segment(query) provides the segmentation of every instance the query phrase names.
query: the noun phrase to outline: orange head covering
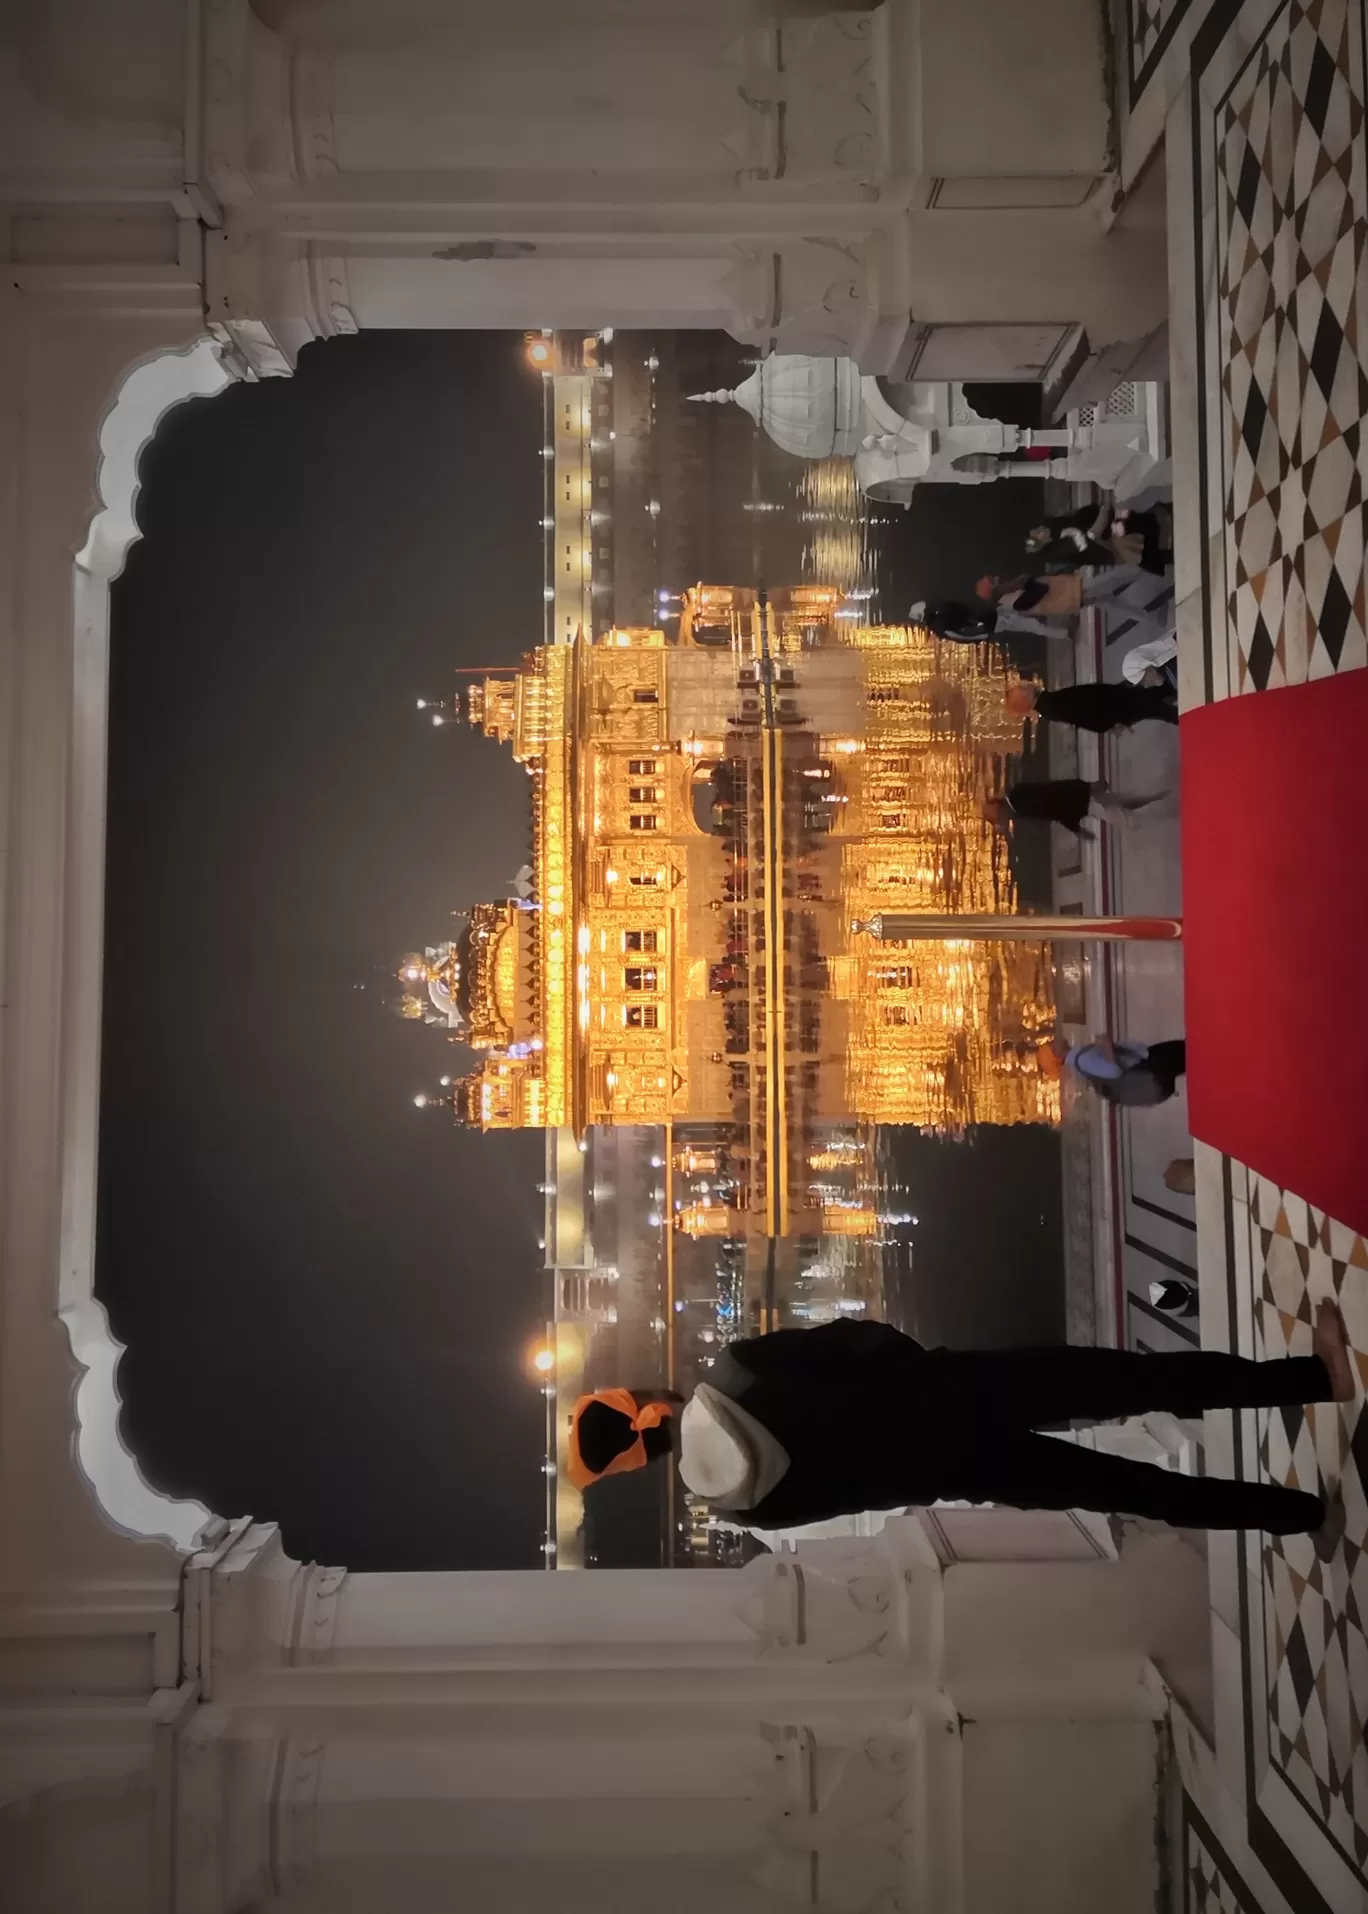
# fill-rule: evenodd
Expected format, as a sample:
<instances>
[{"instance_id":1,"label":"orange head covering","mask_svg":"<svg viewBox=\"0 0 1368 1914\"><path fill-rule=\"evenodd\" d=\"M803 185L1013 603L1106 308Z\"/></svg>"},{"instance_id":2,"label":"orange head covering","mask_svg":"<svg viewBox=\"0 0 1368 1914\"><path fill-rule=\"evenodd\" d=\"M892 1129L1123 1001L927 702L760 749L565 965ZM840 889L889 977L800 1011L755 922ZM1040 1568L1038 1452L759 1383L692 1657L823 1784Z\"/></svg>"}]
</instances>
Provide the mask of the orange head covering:
<instances>
[{"instance_id":1,"label":"orange head covering","mask_svg":"<svg viewBox=\"0 0 1368 1914\"><path fill-rule=\"evenodd\" d=\"M580 1398L572 1411L567 1473L573 1485L581 1491L608 1476L643 1468L650 1461L643 1437L646 1431L658 1427L675 1412L672 1403L652 1401L640 1406L635 1397L625 1387L597 1391ZM580 1424L585 1411L597 1403L624 1419L623 1436L634 1434L634 1438L601 1469L593 1470L584 1460L580 1446Z\"/></svg>"},{"instance_id":2,"label":"orange head covering","mask_svg":"<svg viewBox=\"0 0 1368 1914\"><path fill-rule=\"evenodd\" d=\"M1048 1079L1057 1080L1063 1076L1064 1063L1051 1042L1039 1046L1037 1050L1037 1058L1040 1074Z\"/></svg>"}]
</instances>

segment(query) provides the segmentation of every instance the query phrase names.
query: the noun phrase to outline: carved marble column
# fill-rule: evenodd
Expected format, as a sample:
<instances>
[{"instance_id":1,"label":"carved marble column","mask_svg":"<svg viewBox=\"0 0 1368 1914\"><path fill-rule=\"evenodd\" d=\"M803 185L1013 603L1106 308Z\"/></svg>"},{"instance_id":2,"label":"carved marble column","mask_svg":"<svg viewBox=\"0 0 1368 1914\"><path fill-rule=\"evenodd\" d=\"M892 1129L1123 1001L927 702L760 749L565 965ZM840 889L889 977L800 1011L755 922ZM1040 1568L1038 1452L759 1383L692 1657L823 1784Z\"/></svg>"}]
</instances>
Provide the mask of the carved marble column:
<instances>
[{"instance_id":1,"label":"carved marble column","mask_svg":"<svg viewBox=\"0 0 1368 1914\"><path fill-rule=\"evenodd\" d=\"M541 0L451 9L294 5L254 8L245 0L215 0L205 9L202 70L204 174L224 212L209 244L209 309L259 374L286 370L303 342L353 325L725 325L750 342L889 361L907 328L906 183L891 170L885 143L887 70L877 10L760 21L741 0L682 10L661 0L626 12L607 1L570 9Z\"/></svg>"},{"instance_id":2,"label":"carved marble column","mask_svg":"<svg viewBox=\"0 0 1368 1914\"><path fill-rule=\"evenodd\" d=\"M188 1914L252 1903L308 1906L347 1862L401 1893L412 1856L442 1857L453 1875L479 1877L502 1853L565 1869L567 1881L616 1893L622 1865L668 1884L703 1866L710 1900L743 1913L796 1902L842 1914L962 1907L974 1914L1008 1903L1034 1914L1091 1914L1099 1902L1138 1914L1149 1891L1149 1799L1162 1694L1146 1650L1159 1635L1173 1561L1118 1562L1109 1535L1069 1516L951 1508L893 1521L876 1539L809 1544L741 1571L454 1576L350 1577L290 1561L273 1530L244 1525L190 1566L185 1671L205 1684L206 1699L180 1738L180 1892ZM1027 1861L1041 1841L1051 1865Z\"/></svg>"},{"instance_id":3,"label":"carved marble column","mask_svg":"<svg viewBox=\"0 0 1368 1914\"><path fill-rule=\"evenodd\" d=\"M794 1556L761 1560L746 1569L747 1615L768 1662L788 1668L880 1669L886 1686L858 1712L832 1713L799 1696L771 1712L767 1881L789 1893L806 1880L819 1907L888 1910L956 1907L1089 1914L1100 1905L1141 1913L1153 1892L1152 1787L1165 1695L1151 1657L1202 1624L1200 1570L1182 1577L1175 1538L1144 1538L1118 1556L1105 1525L1064 1513L946 1507L892 1520L874 1540L800 1545Z\"/></svg>"},{"instance_id":4,"label":"carved marble column","mask_svg":"<svg viewBox=\"0 0 1368 1914\"><path fill-rule=\"evenodd\" d=\"M186 1608L186 1666L206 1698L180 1741L178 1891L187 1914L307 1899L335 1879L345 1858L398 1895L419 1857L443 1855L453 1878L479 1877L503 1854L512 1870L553 1867L572 1906L595 1890L610 1902L629 1876L649 1883L653 1905L683 1910L698 1903L749 1914L796 1903L836 1911L905 1907L905 1834L921 1829L920 1786L926 1755L916 1672L907 1651L919 1611L899 1590L899 1570L885 1553L817 1549L802 1567L778 1559L744 1575L701 1571L347 1577L290 1560L272 1529L244 1524L190 1564Z\"/></svg>"},{"instance_id":5,"label":"carved marble column","mask_svg":"<svg viewBox=\"0 0 1368 1914\"><path fill-rule=\"evenodd\" d=\"M178 1605L182 1552L210 1518L207 1508L161 1494L144 1479L119 1427L119 1345L93 1289L110 585L135 537L138 456L170 406L218 391L230 377L204 334L197 235L184 201L179 126L168 123L164 57L138 71L139 21L121 46L105 20L81 40L79 8L64 4L26 13L17 47L0 55L0 196L9 211L0 288L0 518L0 833L7 848L1 901L4 1020L0 1188L0 1799L7 1807L3 1895L17 1907L142 1908L159 1902L158 1816L169 1814L170 1745L193 1698L181 1685ZM169 68L182 71L173 8Z\"/></svg>"}]
</instances>

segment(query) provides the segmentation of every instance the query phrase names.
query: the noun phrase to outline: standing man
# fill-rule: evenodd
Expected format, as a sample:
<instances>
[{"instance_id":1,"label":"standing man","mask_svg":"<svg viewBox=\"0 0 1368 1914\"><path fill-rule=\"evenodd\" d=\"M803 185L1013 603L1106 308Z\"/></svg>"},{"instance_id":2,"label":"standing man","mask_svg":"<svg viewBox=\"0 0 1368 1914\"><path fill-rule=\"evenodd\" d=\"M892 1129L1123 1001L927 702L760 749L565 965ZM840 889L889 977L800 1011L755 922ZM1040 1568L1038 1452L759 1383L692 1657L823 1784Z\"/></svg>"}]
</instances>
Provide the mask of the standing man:
<instances>
[{"instance_id":1,"label":"standing man","mask_svg":"<svg viewBox=\"0 0 1368 1914\"><path fill-rule=\"evenodd\" d=\"M1320 1496L1275 1484L1192 1476L1056 1440L1041 1431L1076 1420L1103 1420L1158 1411L1194 1418L1208 1409L1265 1407L1354 1398L1356 1386L1343 1323L1333 1303L1320 1305L1309 1356L1260 1362L1211 1351L1153 1355L1089 1346L981 1353L926 1349L887 1324L844 1320L807 1330L783 1329L725 1347L679 1414L665 1421L686 1487L747 1525L780 1530L846 1515L952 1499L1149 1517L1178 1526L1261 1529L1279 1534L1319 1530L1326 1513ZM625 1452L636 1453L641 1434L624 1406L616 1436Z\"/></svg>"},{"instance_id":2,"label":"standing man","mask_svg":"<svg viewBox=\"0 0 1368 1914\"><path fill-rule=\"evenodd\" d=\"M1272 1536L1319 1530L1327 1511L1319 1496L1273 1483L1191 1476L1053 1439L1043 1432L1075 1420L1093 1422L1160 1411L1195 1417L1210 1409L1275 1409L1296 1403L1350 1402L1357 1388L1343 1322L1333 1302L1318 1306L1310 1354L1262 1363L1199 1348L1173 1355L1139 1355L1130 1349L925 1349L887 1323L828 1323L818 1328L784 1328L725 1347L681 1412L665 1421L685 1484L708 1502L761 1529L786 1529L874 1510L943 1501L1004 1502L1013 1508L1082 1508L1206 1529L1267 1529ZM616 1437L633 1454L641 1436L624 1410Z\"/></svg>"},{"instance_id":3,"label":"standing man","mask_svg":"<svg viewBox=\"0 0 1368 1914\"><path fill-rule=\"evenodd\" d=\"M1164 793L1129 796L1112 791L1105 782L1076 779L1028 780L1011 784L1001 796L989 799L983 805L983 817L998 829L1005 831L1014 819L1032 819L1057 823L1079 836L1094 834L1087 827L1088 819L1101 819L1116 824L1125 824L1136 814L1157 803Z\"/></svg>"},{"instance_id":4,"label":"standing man","mask_svg":"<svg viewBox=\"0 0 1368 1914\"><path fill-rule=\"evenodd\" d=\"M1099 734L1153 720L1176 725L1178 721L1177 698L1163 686L1129 683L1097 682L1076 683L1049 691L1025 679L1009 685L1006 696L1007 710L1024 718L1032 716L1044 722L1057 722Z\"/></svg>"}]
</instances>

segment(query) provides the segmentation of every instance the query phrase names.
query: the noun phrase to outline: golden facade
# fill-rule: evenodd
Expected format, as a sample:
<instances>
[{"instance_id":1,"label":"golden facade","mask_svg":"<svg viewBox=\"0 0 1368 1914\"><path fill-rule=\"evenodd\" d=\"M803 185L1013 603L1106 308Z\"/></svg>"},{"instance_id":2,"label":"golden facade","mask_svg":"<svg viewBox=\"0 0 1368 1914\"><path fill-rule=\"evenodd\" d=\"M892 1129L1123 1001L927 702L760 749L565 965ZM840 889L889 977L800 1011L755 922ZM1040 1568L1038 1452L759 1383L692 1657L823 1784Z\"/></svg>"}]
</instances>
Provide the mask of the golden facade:
<instances>
[{"instance_id":1,"label":"golden facade","mask_svg":"<svg viewBox=\"0 0 1368 1914\"><path fill-rule=\"evenodd\" d=\"M909 1123L951 1134L971 1124L1053 1121L1057 1091L1036 1072L1034 1046L1051 1021L1042 955L1019 945L875 943L852 926L880 911L1011 909L1015 899L1003 851L979 812L1023 734L1004 707L1005 672L974 648L940 644L917 627L862 627L843 615L833 592L812 586L760 598L750 590L701 586L687 595L677 643L656 630L613 630L600 640L538 649L519 670L492 674L469 696L470 721L510 747L531 774L534 894L477 910L462 945L461 1010L484 1058L454 1096L460 1118L479 1126L669 1124L705 1148L723 1144L739 1185L725 1208L693 1205L679 1220L702 1235L725 1225L764 1237L872 1230L873 1216L839 1220L810 1188L812 1155L833 1123Z\"/></svg>"}]
</instances>

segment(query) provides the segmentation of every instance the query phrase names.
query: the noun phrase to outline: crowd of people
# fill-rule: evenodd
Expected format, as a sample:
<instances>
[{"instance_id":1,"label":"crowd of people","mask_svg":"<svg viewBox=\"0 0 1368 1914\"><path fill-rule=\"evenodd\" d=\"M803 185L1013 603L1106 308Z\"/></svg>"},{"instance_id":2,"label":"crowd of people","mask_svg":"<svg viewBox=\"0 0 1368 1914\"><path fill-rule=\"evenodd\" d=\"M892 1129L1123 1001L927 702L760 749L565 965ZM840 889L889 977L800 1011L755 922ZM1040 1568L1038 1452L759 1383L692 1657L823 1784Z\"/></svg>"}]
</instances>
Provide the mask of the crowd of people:
<instances>
[{"instance_id":1,"label":"crowd of people","mask_svg":"<svg viewBox=\"0 0 1368 1914\"><path fill-rule=\"evenodd\" d=\"M725 1346L687 1400L670 1390L598 1391L577 1403L570 1422L571 1472L579 1487L668 1457L690 1490L743 1524L779 1530L852 1514L952 1499L1147 1517L1179 1526L1310 1532L1323 1556L1336 1546L1333 1520L1320 1498L1297 1487L1182 1473L1050 1438L1059 1426L1164 1411L1177 1415L1352 1399L1356 1388L1344 1323L1335 1304L1319 1307L1309 1355L1261 1362L1205 1350L1156 1354L1097 1347L969 1352L924 1348L890 1324L844 1319L812 1329L779 1329ZM1035 525L1026 538L1028 573L979 578L972 601L942 600L912 606L911 617L951 643L1000 643L1017 635L1071 639L1076 615L1090 607L1124 624L1129 640L1118 680L1047 688L1023 673L1008 687L1008 706L1025 720L1105 734L1147 722L1174 725L1178 719L1172 580L1173 515L1166 505L1119 511L1109 502ZM1043 1072L1070 1079L1106 1102L1140 1109L1173 1098L1188 1061L1182 1038L1143 1043L1102 1033L1075 1044L1059 1034L1038 1053ZM1097 821L1126 826L1157 803L1164 791L1118 792L1101 779L1017 779L985 807L995 828L1045 820L1085 836ZM1160 1283L1157 1305L1182 1315L1197 1309L1191 1283ZM1178 1158L1164 1172L1170 1189L1193 1190L1193 1159Z\"/></svg>"}]
</instances>

